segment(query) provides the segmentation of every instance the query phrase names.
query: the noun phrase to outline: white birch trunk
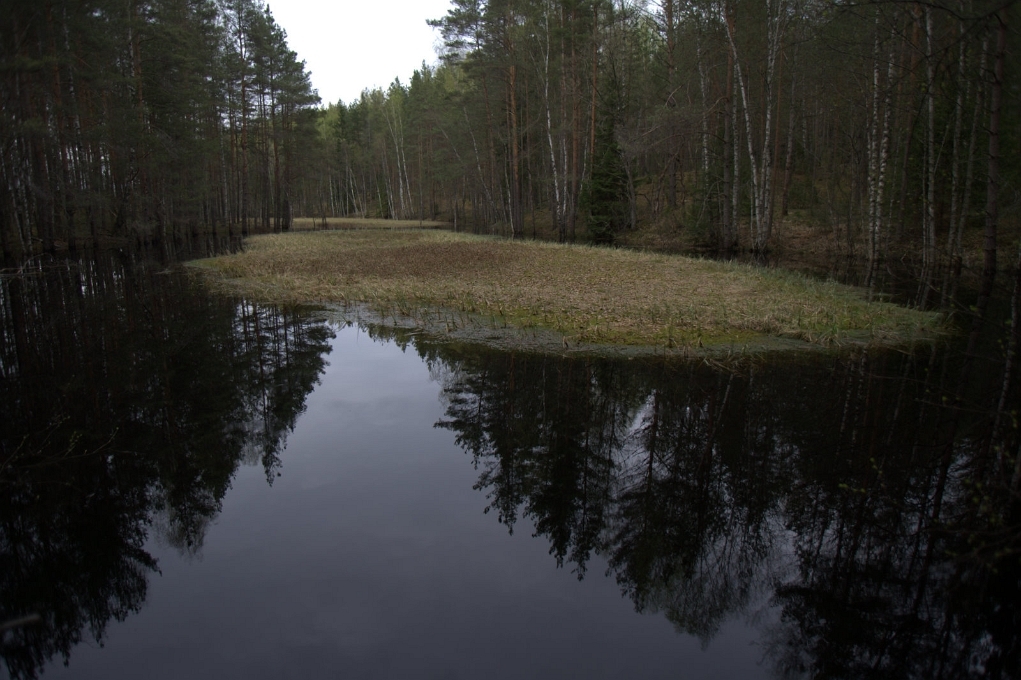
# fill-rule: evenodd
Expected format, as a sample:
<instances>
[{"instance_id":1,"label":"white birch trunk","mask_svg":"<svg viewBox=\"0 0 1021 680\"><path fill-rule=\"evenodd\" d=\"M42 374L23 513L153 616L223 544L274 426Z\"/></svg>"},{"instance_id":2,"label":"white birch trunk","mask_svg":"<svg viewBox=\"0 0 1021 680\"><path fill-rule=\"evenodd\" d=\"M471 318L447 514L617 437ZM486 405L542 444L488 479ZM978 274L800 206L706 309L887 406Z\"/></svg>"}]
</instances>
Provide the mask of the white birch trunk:
<instances>
[{"instance_id":1,"label":"white birch trunk","mask_svg":"<svg viewBox=\"0 0 1021 680\"><path fill-rule=\"evenodd\" d=\"M751 173L751 190L752 204L750 208L754 249L763 251L768 245L771 230L772 166L772 121L775 104L775 79L781 44L786 28L786 2L782 0L767 0L767 54L765 80L764 130L761 155L756 155L747 83L743 72L736 42L732 20L728 15L725 23L728 40L733 58L737 83L741 95Z\"/></svg>"},{"instance_id":2,"label":"white birch trunk","mask_svg":"<svg viewBox=\"0 0 1021 680\"><path fill-rule=\"evenodd\" d=\"M877 12L875 24L871 96L871 101L867 142L869 164L867 182L868 199L867 220L868 237L867 252L869 265L865 284L871 287L878 256L878 225L876 221L876 206L880 199L877 193L879 119L879 90L880 86L879 51L879 16Z\"/></svg>"},{"instance_id":3,"label":"white birch trunk","mask_svg":"<svg viewBox=\"0 0 1021 680\"><path fill-rule=\"evenodd\" d=\"M748 99L747 89L740 63L739 55L733 33L733 28L728 16L727 27L727 34L734 62L736 83L741 95L745 124L752 183L752 211L753 221L752 228L753 240L757 232L753 217L758 214L759 184L758 166L755 153ZM735 161L735 170L738 165Z\"/></svg>"},{"instance_id":4,"label":"white birch trunk","mask_svg":"<svg viewBox=\"0 0 1021 680\"><path fill-rule=\"evenodd\" d=\"M704 53L702 45L701 24L700 22L696 30L696 56L699 79L700 92L702 103L700 126L702 154L702 164L703 184L708 182L709 172L709 136L708 113L708 76L704 60Z\"/></svg>"},{"instance_id":5,"label":"white birch trunk","mask_svg":"<svg viewBox=\"0 0 1021 680\"><path fill-rule=\"evenodd\" d=\"M560 183L560 172L557 162L557 154L553 138L551 106L549 91L549 81L550 37L549 16L547 11L546 20L546 42L543 57L543 72L544 102L546 118L546 128L550 159L550 169L553 186L552 218L554 228L558 231L559 240L564 241L563 230L565 226L563 222L562 201Z\"/></svg>"},{"instance_id":6,"label":"white birch trunk","mask_svg":"<svg viewBox=\"0 0 1021 680\"><path fill-rule=\"evenodd\" d=\"M877 15L874 52L872 110L869 140L870 151L868 189L869 194L868 225L868 268L866 276L866 285L871 288L874 284L877 267L882 255L882 241L884 237L884 226L883 203L891 133L891 91L895 65L894 42L895 33L892 29L890 39L891 45L890 52L887 56L887 70L885 82L880 81L879 46L879 20Z\"/></svg>"}]
</instances>

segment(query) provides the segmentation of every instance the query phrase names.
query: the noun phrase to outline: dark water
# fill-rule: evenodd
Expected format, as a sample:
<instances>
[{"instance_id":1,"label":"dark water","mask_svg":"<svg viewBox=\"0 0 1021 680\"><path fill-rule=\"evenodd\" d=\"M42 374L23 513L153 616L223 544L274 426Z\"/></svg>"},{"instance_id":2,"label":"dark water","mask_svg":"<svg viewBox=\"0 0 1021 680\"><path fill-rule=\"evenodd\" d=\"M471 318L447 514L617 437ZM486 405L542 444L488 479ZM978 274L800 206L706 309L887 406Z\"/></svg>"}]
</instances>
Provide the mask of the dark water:
<instances>
[{"instance_id":1,"label":"dark water","mask_svg":"<svg viewBox=\"0 0 1021 680\"><path fill-rule=\"evenodd\" d=\"M956 340L903 351L760 357L731 364L573 358L499 352L443 342L397 329L335 325L312 312L264 307L208 293L180 270L155 267L126 254L40 264L0 278L0 622L36 613L41 621L3 633L0 654L11 677L490 678L1018 677L1021 576L1015 461L1019 445L1016 378L1006 384L1004 336L990 332L966 362Z\"/></svg>"}]
</instances>

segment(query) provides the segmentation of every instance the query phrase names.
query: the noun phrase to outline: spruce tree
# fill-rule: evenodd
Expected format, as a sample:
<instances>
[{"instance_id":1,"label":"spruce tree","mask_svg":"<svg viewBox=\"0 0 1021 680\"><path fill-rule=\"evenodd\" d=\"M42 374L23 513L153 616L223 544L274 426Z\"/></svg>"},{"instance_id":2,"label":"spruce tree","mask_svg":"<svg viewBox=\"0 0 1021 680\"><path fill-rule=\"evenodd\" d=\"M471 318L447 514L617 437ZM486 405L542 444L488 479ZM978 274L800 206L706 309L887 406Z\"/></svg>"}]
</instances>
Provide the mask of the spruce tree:
<instances>
[{"instance_id":1,"label":"spruce tree","mask_svg":"<svg viewBox=\"0 0 1021 680\"><path fill-rule=\"evenodd\" d=\"M582 196L587 219L587 229L590 240L596 243L607 244L614 242L616 234L623 230L627 223L628 211L627 179L620 148L615 137L613 115L604 115L597 127L595 139L595 150L591 174Z\"/></svg>"}]
</instances>

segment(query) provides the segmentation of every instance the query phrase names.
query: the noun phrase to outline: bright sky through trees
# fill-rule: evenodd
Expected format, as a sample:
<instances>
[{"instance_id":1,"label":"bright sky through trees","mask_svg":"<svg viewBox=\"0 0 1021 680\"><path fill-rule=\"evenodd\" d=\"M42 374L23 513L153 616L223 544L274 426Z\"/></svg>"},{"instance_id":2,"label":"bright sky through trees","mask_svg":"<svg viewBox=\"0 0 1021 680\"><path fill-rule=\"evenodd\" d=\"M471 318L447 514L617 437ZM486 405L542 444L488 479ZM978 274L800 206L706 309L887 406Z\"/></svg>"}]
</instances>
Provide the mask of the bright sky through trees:
<instances>
[{"instance_id":1,"label":"bright sky through trees","mask_svg":"<svg viewBox=\"0 0 1021 680\"><path fill-rule=\"evenodd\" d=\"M443 17L450 5L449 0L392 0L385 2L357 0L271 0L270 6L276 22L286 30L290 47L305 61L324 104L341 100L350 102L358 98L364 88L385 87L397 76L406 84L412 73L424 61L431 64L438 59L434 48L439 36L425 21Z\"/></svg>"}]
</instances>

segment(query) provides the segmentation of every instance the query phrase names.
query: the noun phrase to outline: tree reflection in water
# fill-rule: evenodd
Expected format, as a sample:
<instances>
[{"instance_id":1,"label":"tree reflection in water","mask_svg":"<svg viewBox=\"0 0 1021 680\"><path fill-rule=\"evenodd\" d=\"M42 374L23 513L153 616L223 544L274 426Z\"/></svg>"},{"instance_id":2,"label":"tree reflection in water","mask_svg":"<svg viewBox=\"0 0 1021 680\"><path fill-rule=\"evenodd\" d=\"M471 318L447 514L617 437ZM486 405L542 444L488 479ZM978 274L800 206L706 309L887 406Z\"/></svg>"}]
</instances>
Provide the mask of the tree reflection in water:
<instances>
[{"instance_id":1,"label":"tree reflection in water","mask_svg":"<svg viewBox=\"0 0 1021 680\"><path fill-rule=\"evenodd\" d=\"M324 366L332 332L327 324L298 313L265 308L202 294L184 274L158 271L131 255L111 255L104 259L73 259L40 265L20 274L0 277L0 482L0 622L37 612L43 622L7 632L0 641L0 651L12 678L35 678L49 659L62 656L66 663L75 644L90 638L102 643L107 623L139 610L145 600L149 575L159 567L144 547L152 526L181 551L197 552L239 464L262 464L269 482L278 474L280 452Z\"/></svg>"},{"instance_id":2,"label":"tree reflection in water","mask_svg":"<svg viewBox=\"0 0 1021 680\"><path fill-rule=\"evenodd\" d=\"M783 677L1013 677L1019 674L1019 506L1011 476L1019 439L1017 423L996 413L1004 382L1003 361L994 355L962 383L959 349L927 346L910 353L859 351L838 356L764 357L721 368L705 362L621 361L501 353L428 343L419 337L414 342L442 385L447 415L437 426L452 430L479 472L477 488L485 492L490 510L511 530L525 516L548 542L558 565L569 565L582 579L592 554L604 555L610 571L639 612L662 612L679 630L709 641L725 621L765 601L779 616L762 618L764 659ZM377 335L410 341L401 331L376 329ZM1016 386L1007 381L1008 405L1018 403Z\"/></svg>"},{"instance_id":3,"label":"tree reflection in water","mask_svg":"<svg viewBox=\"0 0 1021 680\"><path fill-rule=\"evenodd\" d=\"M732 364L571 358L491 351L440 343L401 330L373 328L374 337L416 347L441 385L447 415L439 422L470 455L490 511L512 531L523 518L548 542L554 560L583 578L596 554L640 612L662 612L678 629L709 642L727 621L769 605L759 636L766 662L781 675L831 677L1009 677L1019 675L1019 538L1016 464L1018 384L994 337L963 367L958 347L924 347L908 353L868 351L797 357L761 357ZM295 312L263 308L200 294L184 275L156 271L126 255L102 261L68 260L0 279L0 575L0 621L39 612L43 623L5 633L0 651L12 677L33 678L52 657L68 658L78 641L104 638L107 624L141 608L155 563L145 546L153 529L185 553L197 551L240 464L261 464L270 483L280 472L280 452L325 364L330 326Z\"/></svg>"}]
</instances>

